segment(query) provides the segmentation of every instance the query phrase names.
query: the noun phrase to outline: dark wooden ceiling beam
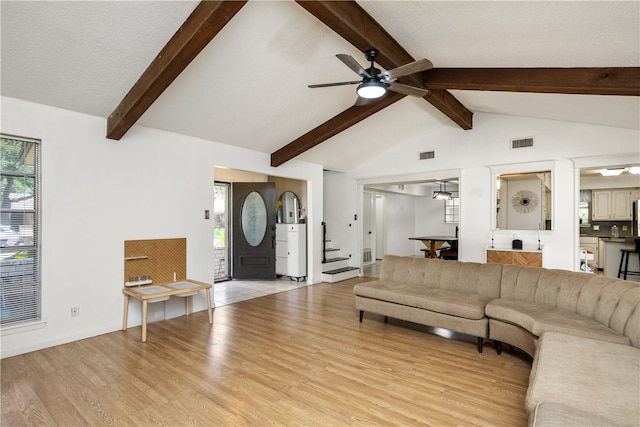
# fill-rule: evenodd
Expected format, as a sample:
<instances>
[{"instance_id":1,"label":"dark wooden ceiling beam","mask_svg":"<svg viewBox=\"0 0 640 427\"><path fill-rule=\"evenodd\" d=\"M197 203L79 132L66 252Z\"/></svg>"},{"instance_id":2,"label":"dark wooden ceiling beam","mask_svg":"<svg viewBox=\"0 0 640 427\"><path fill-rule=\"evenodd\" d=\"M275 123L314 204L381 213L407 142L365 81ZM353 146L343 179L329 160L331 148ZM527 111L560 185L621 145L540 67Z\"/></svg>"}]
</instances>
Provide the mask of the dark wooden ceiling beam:
<instances>
[{"instance_id":1,"label":"dark wooden ceiling beam","mask_svg":"<svg viewBox=\"0 0 640 427\"><path fill-rule=\"evenodd\" d=\"M118 140L128 131L173 81L234 16L244 5L247 1L201 1L188 18L155 58L107 119L107 138Z\"/></svg>"},{"instance_id":2,"label":"dark wooden ceiling beam","mask_svg":"<svg viewBox=\"0 0 640 427\"><path fill-rule=\"evenodd\" d=\"M401 99L406 96L393 92L388 92L380 101L370 105L362 106L353 106L305 134L271 154L271 166L275 167L279 166L352 126Z\"/></svg>"},{"instance_id":3,"label":"dark wooden ceiling beam","mask_svg":"<svg viewBox=\"0 0 640 427\"><path fill-rule=\"evenodd\" d=\"M640 67L607 67L605 68L437 68L423 72L423 83L425 88L430 89L446 90L450 89L521 92L575 94L640 96Z\"/></svg>"}]
</instances>

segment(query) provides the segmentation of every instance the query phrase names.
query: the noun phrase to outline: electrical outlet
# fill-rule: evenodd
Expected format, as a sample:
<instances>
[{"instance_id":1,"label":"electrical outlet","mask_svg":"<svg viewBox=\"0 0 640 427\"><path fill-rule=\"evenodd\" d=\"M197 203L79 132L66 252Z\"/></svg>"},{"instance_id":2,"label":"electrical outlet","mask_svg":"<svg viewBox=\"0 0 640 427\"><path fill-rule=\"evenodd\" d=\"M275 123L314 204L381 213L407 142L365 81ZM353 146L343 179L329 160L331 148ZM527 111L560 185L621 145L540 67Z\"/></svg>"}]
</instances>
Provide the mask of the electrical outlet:
<instances>
[{"instance_id":1,"label":"electrical outlet","mask_svg":"<svg viewBox=\"0 0 640 427\"><path fill-rule=\"evenodd\" d=\"M625 225L623 225L622 228L623 231L627 231L628 229L629 228Z\"/></svg>"},{"instance_id":2,"label":"electrical outlet","mask_svg":"<svg viewBox=\"0 0 640 427\"><path fill-rule=\"evenodd\" d=\"M72 317L79 317L79 306L74 306L70 308L71 316Z\"/></svg>"}]
</instances>

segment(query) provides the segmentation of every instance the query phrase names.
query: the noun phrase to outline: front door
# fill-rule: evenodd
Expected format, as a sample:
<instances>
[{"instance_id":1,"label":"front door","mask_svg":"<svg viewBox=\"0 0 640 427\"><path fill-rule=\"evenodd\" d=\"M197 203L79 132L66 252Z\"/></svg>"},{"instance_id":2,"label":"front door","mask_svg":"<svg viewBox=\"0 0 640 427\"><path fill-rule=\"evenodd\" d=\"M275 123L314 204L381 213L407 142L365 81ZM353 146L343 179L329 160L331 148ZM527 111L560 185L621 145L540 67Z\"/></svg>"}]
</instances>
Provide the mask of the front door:
<instances>
[{"instance_id":1,"label":"front door","mask_svg":"<svg viewBox=\"0 0 640 427\"><path fill-rule=\"evenodd\" d=\"M232 277L236 279L275 279L275 183L232 183L233 203L233 254Z\"/></svg>"}]
</instances>

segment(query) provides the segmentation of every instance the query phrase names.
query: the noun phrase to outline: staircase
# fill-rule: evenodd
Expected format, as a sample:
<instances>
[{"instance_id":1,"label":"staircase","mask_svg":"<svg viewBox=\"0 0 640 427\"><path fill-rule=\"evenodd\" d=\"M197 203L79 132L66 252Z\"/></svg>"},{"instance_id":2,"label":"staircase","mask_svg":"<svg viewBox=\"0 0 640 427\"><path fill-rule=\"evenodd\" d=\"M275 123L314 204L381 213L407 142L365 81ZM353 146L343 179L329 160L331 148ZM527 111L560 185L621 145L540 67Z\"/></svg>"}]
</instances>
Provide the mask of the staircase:
<instances>
[{"instance_id":1,"label":"staircase","mask_svg":"<svg viewBox=\"0 0 640 427\"><path fill-rule=\"evenodd\" d=\"M360 269L357 267L350 266L351 257L343 257L339 248L334 248L331 241L326 239L326 223L323 222L323 263L322 281L325 282L333 283L359 276Z\"/></svg>"}]
</instances>

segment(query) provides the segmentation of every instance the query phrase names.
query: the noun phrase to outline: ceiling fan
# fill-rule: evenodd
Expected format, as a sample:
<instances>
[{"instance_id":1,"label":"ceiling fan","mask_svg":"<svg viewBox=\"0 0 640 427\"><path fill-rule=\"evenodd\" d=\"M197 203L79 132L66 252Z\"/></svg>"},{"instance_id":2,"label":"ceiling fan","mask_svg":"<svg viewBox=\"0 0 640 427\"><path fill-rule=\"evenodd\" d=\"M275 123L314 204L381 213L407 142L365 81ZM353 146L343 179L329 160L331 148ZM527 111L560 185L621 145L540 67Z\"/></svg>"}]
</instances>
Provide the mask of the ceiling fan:
<instances>
[{"instance_id":1,"label":"ceiling fan","mask_svg":"<svg viewBox=\"0 0 640 427\"><path fill-rule=\"evenodd\" d=\"M358 98L355 105L364 105L369 103L373 100L382 97L388 89L402 94L423 97L429 92L425 89L406 85L393 81L398 78L407 75L431 69L433 65L430 60L424 59L415 61L384 72L375 67L374 63L379 56L379 51L373 47L364 52L366 60L370 62L370 67L365 69L351 56L347 54L338 54L336 55L341 61L355 72L362 77L362 80L354 81L320 84L309 85L308 88L314 88L346 85L359 84L357 90Z\"/></svg>"}]
</instances>

